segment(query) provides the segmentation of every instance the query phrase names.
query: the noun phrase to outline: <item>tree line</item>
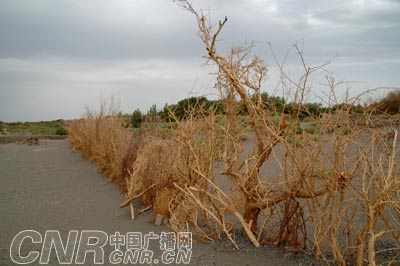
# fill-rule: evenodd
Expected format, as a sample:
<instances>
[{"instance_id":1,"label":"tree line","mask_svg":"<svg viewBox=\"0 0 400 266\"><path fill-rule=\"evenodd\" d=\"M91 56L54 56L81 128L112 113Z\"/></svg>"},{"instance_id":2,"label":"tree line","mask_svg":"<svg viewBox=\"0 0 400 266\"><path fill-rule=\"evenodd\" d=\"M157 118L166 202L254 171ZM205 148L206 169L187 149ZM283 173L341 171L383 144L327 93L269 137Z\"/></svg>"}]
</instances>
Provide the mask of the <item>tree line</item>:
<instances>
[{"instance_id":1,"label":"tree line","mask_svg":"<svg viewBox=\"0 0 400 266\"><path fill-rule=\"evenodd\" d=\"M385 97L367 106L358 105L352 105L345 103L334 105L330 107L325 107L320 103L307 103L301 104L288 103L283 97L275 96L270 96L267 92L263 92L260 96L256 95L251 96L253 101L260 101L266 110L275 113L282 113L295 116L300 119L304 119L308 117L316 117L329 111L334 112L339 109L348 108L354 113L362 113L366 107L374 108L377 112L393 114L400 113L400 91L394 91L388 93ZM158 121L165 122L171 122L177 120L186 120L190 114L197 113L206 114L210 112L221 115L225 114L224 103L220 100L210 100L203 96L186 98L179 101L175 104L165 104L163 108L159 110L156 105L152 105L146 113L137 108L132 114L118 114L121 116L130 120L130 126L136 128L140 128L143 122L154 122ZM238 102L240 106L237 115L248 115L248 111L245 104Z\"/></svg>"}]
</instances>

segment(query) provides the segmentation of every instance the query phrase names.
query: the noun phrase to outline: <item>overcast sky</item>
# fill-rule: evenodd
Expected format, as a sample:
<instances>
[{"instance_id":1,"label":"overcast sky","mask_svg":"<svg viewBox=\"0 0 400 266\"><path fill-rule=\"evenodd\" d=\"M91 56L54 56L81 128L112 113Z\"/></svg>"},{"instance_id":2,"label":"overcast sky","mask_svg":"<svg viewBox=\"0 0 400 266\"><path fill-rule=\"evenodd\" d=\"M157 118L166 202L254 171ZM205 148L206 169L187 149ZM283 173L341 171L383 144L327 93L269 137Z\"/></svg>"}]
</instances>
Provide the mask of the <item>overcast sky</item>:
<instances>
[{"instance_id":1,"label":"overcast sky","mask_svg":"<svg viewBox=\"0 0 400 266\"><path fill-rule=\"evenodd\" d=\"M204 65L204 49L197 34L196 22L193 16L179 7L171 0L0 0L0 121L29 121L78 118L85 112L85 106L95 108L101 98L105 99L112 95L119 99L123 112L131 112L137 108L145 111L154 103L160 108L166 103L173 103L185 97L212 93L213 80L207 74L212 70ZM223 50L231 45L253 40L257 46L256 51L269 65L269 79L264 87L266 91L273 90L277 81L277 69L267 44L271 42L278 57L282 58L283 54L296 42L303 46L306 62L312 64L321 63L332 57L338 56L327 69L339 80L360 81L351 85L350 92L381 86L400 87L400 0L346 0L330 1L310 0L306 1L292 0L192 0L193 7L203 10L215 23L226 15L229 19L218 46ZM287 66L294 71L300 63L294 55Z\"/></svg>"}]
</instances>

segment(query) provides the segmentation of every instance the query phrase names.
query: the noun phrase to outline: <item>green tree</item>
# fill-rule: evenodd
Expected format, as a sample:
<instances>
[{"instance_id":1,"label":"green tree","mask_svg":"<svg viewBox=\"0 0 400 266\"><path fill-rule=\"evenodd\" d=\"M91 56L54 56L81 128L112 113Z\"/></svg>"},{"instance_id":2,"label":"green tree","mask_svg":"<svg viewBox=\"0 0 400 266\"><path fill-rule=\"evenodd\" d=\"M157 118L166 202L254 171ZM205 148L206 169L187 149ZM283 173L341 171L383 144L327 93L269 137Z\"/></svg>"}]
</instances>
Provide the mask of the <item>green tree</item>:
<instances>
[{"instance_id":1,"label":"green tree","mask_svg":"<svg viewBox=\"0 0 400 266\"><path fill-rule=\"evenodd\" d=\"M202 96L203 97L192 97L184 99L180 101L175 105L170 106L171 109L177 118L181 120L187 118L188 112L191 111L196 110L200 110L200 108L206 109L207 105L208 106L209 102L206 97Z\"/></svg>"},{"instance_id":2,"label":"green tree","mask_svg":"<svg viewBox=\"0 0 400 266\"><path fill-rule=\"evenodd\" d=\"M157 110L157 107L154 103L147 112L146 117L146 122L148 122L153 123L158 121L159 119L159 114Z\"/></svg>"},{"instance_id":3,"label":"green tree","mask_svg":"<svg viewBox=\"0 0 400 266\"><path fill-rule=\"evenodd\" d=\"M143 115L139 109L136 109L132 114L131 119L131 123L134 128L140 128L141 124L143 120Z\"/></svg>"}]
</instances>

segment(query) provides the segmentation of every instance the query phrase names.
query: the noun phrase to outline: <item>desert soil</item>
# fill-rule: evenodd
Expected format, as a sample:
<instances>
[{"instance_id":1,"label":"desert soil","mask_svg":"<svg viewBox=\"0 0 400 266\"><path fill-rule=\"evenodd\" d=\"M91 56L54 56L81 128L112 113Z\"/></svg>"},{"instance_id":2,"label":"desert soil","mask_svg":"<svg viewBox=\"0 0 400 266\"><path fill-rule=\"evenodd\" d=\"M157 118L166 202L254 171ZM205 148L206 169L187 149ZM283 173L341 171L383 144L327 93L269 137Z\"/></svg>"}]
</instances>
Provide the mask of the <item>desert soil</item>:
<instances>
[{"instance_id":1,"label":"desert soil","mask_svg":"<svg viewBox=\"0 0 400 266\"><path fill-rule=\"evenodd\" d=\"M151 231L158 233L171 231L165 225L157 226L148 222L152 212L146 212L132 222L128 209L119 209L119 204L124 201L124 197L115 185L108 183L107 178L95 170L95 165L83 159L79 153L71 151L67 140L41 140L39 144L30 146L20 143L0 144L0 265L14 265L10 258L10 245L14 236L22 230L37 230L44 236L45 230L59 230L63 232L65 238L69 230L101 230L113 235L117 231L122 234L129 232L138 232L147 233ZM238 241L241 247L240 251L235 251L228 241L221 240L208 244L193 242L193 253L190 265L277 265L291 266L296 265L326 265L316 261L310 256L302 253L296 255L283 248L264 246L258 249L253 247L244 237ZM49 265L59 265L53 251ZM87 265L93 265L93 257L88 256ZM159 249L154 249L155 257L160 257ZM105 252L107 256L112 250L110 246ZM40 246L35 245L34 250L40 250Z\"/></svg>"}]
</instances>

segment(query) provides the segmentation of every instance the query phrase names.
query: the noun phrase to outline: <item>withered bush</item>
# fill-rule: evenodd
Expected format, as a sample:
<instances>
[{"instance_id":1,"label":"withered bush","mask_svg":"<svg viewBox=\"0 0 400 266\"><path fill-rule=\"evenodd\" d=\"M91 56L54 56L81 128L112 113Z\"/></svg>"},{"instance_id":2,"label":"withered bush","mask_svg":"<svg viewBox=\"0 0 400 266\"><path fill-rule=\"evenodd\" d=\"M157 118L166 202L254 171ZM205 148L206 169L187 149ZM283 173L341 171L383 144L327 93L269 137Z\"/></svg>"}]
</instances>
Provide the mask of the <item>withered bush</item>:
<instances>
[{"instance_id":1,"label":"withered bush","mask_svg":"<svg viewBox=\"0 0 400 266\"><path fill-rule=\"evenodd\" d=\"M127 196L128 200L122 205L125 205L135 199L140 199L141 203L152 207L154 212L168 218L169 216L169 209L168 205L173 194L174 189L172 185L175 178L173 166L176 159L176 153L170 143L156 138L143 136L134 161L128 166L130 167L127 179Z\"/></svg>"},{"instance_id":2,"label":"withered bush","mask_svg":"<svg viewBox=\"0 0 400 266\"><path fill-rule=\"evenodd\" d=\"M124 179L129 178L130 174L133 170L133 166L138 156L139 151L143 145L145 140L144 133L140 133L139 135L133 136L132 137L128 145L122 161L121 176Z\"/></svg>"},{"instance_id":3,"label":"withered bush","mask_svg":"<svg viewBox=\"0 0 400 266\"><path fill-rule=\"evenodd\" d=\"M328 91L327 99L321 99L327 106L324 113L317 116L308 114L319 135L315 136L296 130L306 111L306 100L312 92L309 82L313 73L323 69L328 63L312 67L306 66L301 50L295 47L304 67L304 73L296 82L284 70L284 66L280 63L282 89L292 101L293 111L290 117L279 111L271 112L263 105L261 88L267 72L267 67L259 57L250 57L252 45L235 47L226 55L217 54L216 41L227 20L227 17L214 28L203 15L198 14L187 1L178 1L184 8L195 15L199 28L199 35L207 50L207 59L218 67L216 87L220 94L225 112L224 118L216 124L214 115L204 117L193 115L183 122L177 119L176 134L171 140L176 151L173 164L164 170L176 178L168 179L176 188L170 201L169 215L172 228L179 230L187 229L194 230L205 239L219 238L224 233L237 248L232 232L238 223L255 246L265 241L290 246L295 249L308 248L325 261L345 265L348 261L361 266L367 261L375 266L376 240L385 236L398 242L399 165L398 167L397 129L392 127L384 130L374 126L373 111L366 108L361 116L362 123L354 123L353 118L353 106L359 105L360 96L339 101L335 91L340 84L330 77L326 79ZM245 127L238 122L239 107L244 105L248 113L248 123ZM380 150L374 143L387 143ZM384 140L385 131L393 138ZM249 138L243 142L243 130ZM165 149L165 155L171 155L171 150Z\"/></svg>"},{"instance_id":4,"label":"withered bush","mask_svg":"<svg viewBox=\"0 0 400 266\"><path fill-rule=\"evenodd\" d=\"M375 109L385 113L392 114L396 114L400 113L400 91L392 91L387 94L384 98L373 104L373 105Z\"/></svg>"},{"instance_id":5,"label":"withered bush","mask_svg":"<svg viewBox=\"0 0 400 266\"><path fill-rule=\"evenodd\" d=\"M169 115L174 121L167 135L157 121L145 133L130 143L129 133L122 129L112 117L89 115L82 121L71 126L70 142L87 157L99 164L100 170L111 169L107 172L113 179L125 184L126 200L120 207L130 206L133 214L132 200L138 200L169 220L169 224L175 231L192 230L200 239L211 240L226 236L235 248L240 248L233 233L240 227L256 248L265 242L289 246L294 252L302 249L312 251L316 257L334 265L374 265L378 263L396 263L396 257L386 262L379 258L378 241L383 240L400 244L400 183L398 125L388 122L386 127L377 126L373 110L363 109L355 116L353 107L360 104L360 96L339 100L335 90L342 84L326 76L327 96L321 100L326 107L321 114L311 113L306 103L312 91L309 83L314 73L324 69L329 62L315 66L306 66L301 49L295 46L305 72L296 80L286 73L283 63L277 61L281 74L281 89L291 101L291 114L285 114L286 105L278 109L272 106L266 108L261 91L267 72L267 65L258 57L250 57L252 45L233 47L226 56L217 53L216 42L226 22L226 18L214 27L186 1L178 2L197 19L200 37L207 51L206 58L217 66L216 85L224 112L223 116L211 111L204 112L198 104L194 110L185 110L185 120L178 119L171 110ZM305 113L314 130L303 130ZM243 105L249 113L242 117Z\"/></svg>"},{"instance_id":6,"label":"withered bush","mask_svg":"<svg viewBox=\"0 0 400 266\"><path fill-rule=\"evenodd\" d=\"M131 134L127 128L122 127L123 122L118 116L118 109L112 100L107 107L106 102L102 102L98 113L88 110L83 118L71 124L68 137L73 148L80 151L86 159L95 163L98 170L102 172L109 177L111 181L119 185L121 189L126 190L126 183L122 176L122 161L127 149Z\"/></svg>"}]
</instances>

